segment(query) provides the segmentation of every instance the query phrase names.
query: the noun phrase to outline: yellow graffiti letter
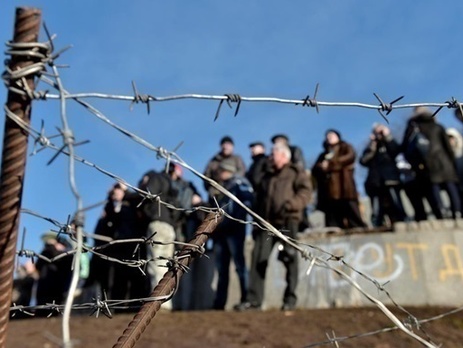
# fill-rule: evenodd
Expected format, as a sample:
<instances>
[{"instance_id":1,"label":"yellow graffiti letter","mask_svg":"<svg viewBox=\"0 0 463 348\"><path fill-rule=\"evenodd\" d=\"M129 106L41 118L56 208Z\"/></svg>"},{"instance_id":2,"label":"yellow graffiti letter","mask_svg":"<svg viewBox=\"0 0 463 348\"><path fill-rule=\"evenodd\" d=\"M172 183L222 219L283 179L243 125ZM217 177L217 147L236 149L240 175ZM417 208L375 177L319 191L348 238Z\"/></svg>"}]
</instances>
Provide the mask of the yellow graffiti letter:
<instances>
[{"instance_id":1,"label":"yellow graffiti letter","mask_svg":"<svg viewBox=\"0 0 463 348\"><path fill-rule=\"evenodd\" d=\"M448 276L461 276L463 280L463 264L460 255L459 249L456 245L450 244L444 244L441 248L444 260L445 265L445 269L439 271L439 276L441 281L445 281ZM452 257L454 261L452 265L452 263Z\"/></svg>"},{"instance_id":2,"label":"yellow graffiti letter","mask_svg":"<svg viewBox=\"0 0 463 348\"><path fill-rule=\"evenodd\" d=\"M410 264L410 269L412 276L413 281L418 279L417 269L416 265L415 258L414 250L425 250L429 248L426 244L406 243L399 243L395 246L398 248L406 249L407 251L408 256Z\"/></svg>"}]
</instances>

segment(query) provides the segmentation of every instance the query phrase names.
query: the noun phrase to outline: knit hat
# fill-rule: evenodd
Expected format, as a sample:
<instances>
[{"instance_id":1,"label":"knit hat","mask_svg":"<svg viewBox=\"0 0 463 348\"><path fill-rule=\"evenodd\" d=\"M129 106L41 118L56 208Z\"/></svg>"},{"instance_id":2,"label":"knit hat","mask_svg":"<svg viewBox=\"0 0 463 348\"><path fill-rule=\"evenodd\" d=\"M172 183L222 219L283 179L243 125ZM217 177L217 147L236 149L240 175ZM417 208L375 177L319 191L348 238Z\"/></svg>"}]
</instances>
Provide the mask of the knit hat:
<instances>
[{"instance_id":1,"label":"knit hat","mask_svg":"<svg viewBox=\"0 0 463 348\"><path fill-rule=\"evenodd\" d=\"M220 144L220 145L224 145L223 144L228 142L229 143L234 144L233 139L229 136L225 136L221 139Z\"/></svg>"},{"instance_id":2,"label":"knit hat","mask_svg":"<svg viewBox=\"0 0 463 348\"><path fill-rule=\"evenodd\" d=\"M271 142L274 143L275 143L276 140L280 138L286 140L284 141L289 142L289 139L287 135L283 134L276 134L271 138Z\"/></svg>"}]
</instances>

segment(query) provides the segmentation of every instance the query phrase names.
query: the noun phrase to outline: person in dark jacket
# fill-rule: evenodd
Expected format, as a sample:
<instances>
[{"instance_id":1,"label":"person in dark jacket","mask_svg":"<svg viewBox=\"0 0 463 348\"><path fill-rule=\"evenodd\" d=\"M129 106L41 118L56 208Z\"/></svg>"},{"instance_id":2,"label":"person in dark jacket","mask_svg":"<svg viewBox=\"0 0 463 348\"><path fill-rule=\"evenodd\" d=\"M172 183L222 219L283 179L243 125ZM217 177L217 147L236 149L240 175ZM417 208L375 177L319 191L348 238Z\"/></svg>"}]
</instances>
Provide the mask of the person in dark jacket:
<instances>
[{"instance_id":1,"label":"person in dark jacket","mask_svg":"<svg viewBox=\"0 0 463 348\"><path fill-rule=\"evenodd\" d=\"M111 245L95 251L102 256L94 254L90 262L90 273L84 287L91 288L97 297L103 298L105 293L108 299L121 300L148 297L150 290L149 280L139 269L106 259L106 256L127 262L131 260L146 259L146 249L145 245L137 247L137 243L125 243ZM145 237L146 224L141 224L136 207L140 201L140 196L132 191L129 191L123 183L116 183L111 187L103 213L97 223L95 234L99 237L95 239L94 247L100 247L112 240L124 240ZM129 310L136 310L140 304L133 305ZM139 251L134 256L134 250Z\"/></svg>"},{"instance_id":2,"label":"person in dark jacket","mask_svg":"<svg viewBox=\"0 0 463 348\"><path fill-rule=\"evenodd\" d=\"M456 165L457 175L459 180L458 189L460 198L460 202L463 201L463 137L461 133L455 128L446 128L446 132L449 139L449 142L453 151Z\"/></svg>"},{"instance_id":3,"label":"person in dark jacket","mask_svg":"<svg viewBox=\"0 0 463 348\"><path fill-rule=\"evenodd\" d=\"M94 232L97 237L94 240L94 247L99 248L115 238L116 230L120 222L120 213L121 203L125 193L125 185L118 184L114 184L109 191L107 196L107 200L101 216L98 220ZM97 294L102 294L104 291L109 297L112 289L114 278L114 264L110 261L97 255L93 255L90 262L90 270L88 278L86 280L85 287L94 287ZM99 254L110 257L116 257L116 246L109 246L97 251Z\"/></svg>"},{"instance_id":4,"label":"person in dark jacket","mask_svg":"<svg viewBox=\"0 0 463 348\"><path fill-rule=\"evenodd\" d=\"M33 296L34 285L38 277L38 274L34 263L30 259L24 264L19 266L16 271L16 275L13 281L13 285L11 301L11 306L22 306L27 307L31 305L31 301ZM17 319L30 317L30 313L23 311L10 311L10 319Z\"/></svg>"},{"instance_id":5,"label":"person in dark jacket","mask_svg":"<svg viewBox=\"0 0 463 348\"><path fill-rule=\"evenodd\" d=\"M55 257L68 251L70 247L69 243L62 237L58 239L56 233L49 231L41 236L44 245L40 255L52 261L51 263L39 257L35 264L38 273L38 277L36 293L36 301L37 305L56 304L62 304L64 301L71 282L72 272L72 256L69 255L53 261ZM35 314L38 316L49 316L51 311L46 309L38 309ZM52 312L51 314L55 315L58 313Z\"/></svg>"},{"instance_id":6,"label":"person in dark jacket","mask_svg":"<svg viewBox=\"0 0 463 348\"><path fill-rule=\"evenodd\" d=\"M412 193L420 199L415 200L415 220L423 220L427 218L426 214L422 205L422 198L427 199L434 215L438 219L444 218L443 209L444 209L440 195L441 188L445 190L450 198L452 214L454 218L460 216L461 204L458 192L458 179L453 152L444 127L436 122L430 109L423 107L417 107L408 121L403 140L402 147L405 157L411 165L416 175L414 182L415 191Z\"/></svg>"},{"instance_id":7,"label":"person in dark jacket","mask_svg":"<svg viewBox=\"0 0 463 348\"><path fill-rule=\"evenodd\" d=\"M275 144L272 149L271 161L273 166L266 172L256 193L255 210L259 215L270 223L276 228L285 232L290 238L295 238L305 208L309 203L312 192L310 179L306 173L301 167L291 163L291 151L285 144ZM264 287L266 271L270 254L278 238L269 236L265 231L255 234L255 242L252 257L247 301L235 306L235 310L257 309L261 307L264 297ZM286 269L286 278L287 284L284 294L282 310L291 310L295 308L297 300L295 292L298 280L298 260L296 250L285 244L279 255L279 260L283 262Z\"/></svg>"},{"instance_id":8,"label":"person in dark jacket","mask_svg":"<svg viewBox=\"0 0 463 348\"><path fill-rule=\"evenodd\" d=\"M254 189L255 190L260 183L269 165L269 160L267 155L265 152L265 145L261 142L254 142L249 144L251 154L252 162L246 173L246 177L249 181Z\"/></svg>"},{"instance_id":9,"label":"person in dark jacket","mask_svg":"<svg viewBox=\"0 0 463 348\"><path fill-rule=\"evenodd\" d=\"M372 133L370 137L370 141L359 160L360 164L368 168L368 174L365 183L365 190L370 199L372 210L372 222L373 226L377 227L385 225L384 217L388 216L391 223L405 220L406 216L400 195L401 189L400 173L397 167L395 159L400 152L401 148L391 134L389 128L383 125L375 124Z\"/></svg>"},{"instance_id":10,"label":"person in dark jacket","mask_svg":"<svg viewBox=\"0 0 463 348\"><path fill-rule=\"evenodd\" d=\"M244 302L246 298L248 277L244 254L244 248L246 233L246 225L242 222L246 220L247 213L242 207L225 194L218 195L218 204L224 210L227 215L217 228L214 234L214 248L218 278L217 289L214 304L214 309L219 310L223 310L226 306L228 291L230 263L232 257L233 259L240 286L241 298L241 302ZM233 161L227 160L223 160L219 166L220 172L220 184L227 190L241 201L245 205L250 208L254 198L252 186L246 178L235 174L237 169Z\"/></svg>"},{"instance_id":11,"label":"person in dark jacket","mask_svg":"<svg viewBox=\"0 0 463 348\"><path fill-rule=\"evenodd\" d=\"M219 166L222 161L226 159L233 161L237 169L236 173L241 176L245 175L246 168L243 160L241 156L234 153L234 144L233 139L229 136L224 136L220 142L220 152L215 155L208 163L204 172L205 176L217 182L220 180L219 175ZM219 193L216 189L211 186L207 181L204 181L204 187L207 191L209 196L209 202L211 205L215 205L214 199Z\"/></svg>"},{"instance_id":12,"label":"person in dark jacket","mask_svg":"<svg viewBox=\"0 0 463 348\"><path fill-rule=\"evenodd\" d=\"M325 225L343 228L348 228L367 227L361 216L358 201L358 195L354 178L355 152L352 146L341 139L341 135L337 130L329 129L325 135L325 140L323 144L324 150L318 157L312 169L312 174L316 180L317 184L317 208L321 211L325 213Z\"/></svg>"}]
</instances>

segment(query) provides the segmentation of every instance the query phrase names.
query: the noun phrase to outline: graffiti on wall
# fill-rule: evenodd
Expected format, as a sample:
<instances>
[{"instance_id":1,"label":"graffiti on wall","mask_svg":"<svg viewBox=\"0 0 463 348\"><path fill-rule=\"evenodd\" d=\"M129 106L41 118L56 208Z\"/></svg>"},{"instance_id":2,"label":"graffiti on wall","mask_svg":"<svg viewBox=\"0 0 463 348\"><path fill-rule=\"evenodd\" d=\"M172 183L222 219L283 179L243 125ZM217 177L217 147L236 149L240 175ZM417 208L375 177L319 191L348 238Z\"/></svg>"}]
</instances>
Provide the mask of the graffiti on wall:
<instances>
[{"instance_id":1,"label":"graffiti on wall","mask_svg":"<svg viewBox=\"0 0 463 348\"><path fill-rule=\"evenodd\" d=\"M426 258L434 260L433 264L437 267L436 280L443 282L457 279L463 281L463 266L462 251L458 245L450 243L443 243L439 245L431 245L427 243L409 242L377 242L371 241L357 245L353 244L349 241L342 241L318 246L322 249L334 255L341 257L343 261L350 265L352 269L345 266L340 262L330 261L331 265L347 273L356 281L364 275L382 284L404 277L416 282L424 279L425 275L423 265ZM321 268L314 268L309 279L309 285L315 285L321 281L320 277L324 277L324 281L332 289L350 285L334 272ZM306 269L301 269L301 275L306 272ZM317 255L326 259L326 255ZM306 262L308 268L310 262Z\"/></svg>"}]
</instances>

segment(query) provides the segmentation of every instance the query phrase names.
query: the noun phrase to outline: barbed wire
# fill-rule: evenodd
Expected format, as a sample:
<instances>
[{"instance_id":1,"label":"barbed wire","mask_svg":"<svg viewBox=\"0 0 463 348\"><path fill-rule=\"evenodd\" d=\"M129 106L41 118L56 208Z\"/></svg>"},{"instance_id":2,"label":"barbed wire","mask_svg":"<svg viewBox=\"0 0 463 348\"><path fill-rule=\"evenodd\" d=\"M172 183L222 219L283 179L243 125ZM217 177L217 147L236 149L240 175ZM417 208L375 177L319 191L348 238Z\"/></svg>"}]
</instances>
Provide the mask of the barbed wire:
<instances>
[{"instance_id":1,"label":"barbed wire","mask_svg":"<svg viewBox=\"0 0 463 348\"><path fill-rule=\"evenodd\" d=\"M328 340L314 343L305 346L305 348L310 348L333 344L335 343L338 344L344 341L366 337L398 330L400 327L394 326L380 329L365 333L354 334L348 336L328 338ZM463 306L459 307L429 318L418 320L416 318L408 319L406 325L413 327L419 328L421 331L421 325L427 323L442 319L457 313L463 311Z\"/></svg>"},{"instance_id":2,"label":"barbed wire","mask_svg":"<svg viewBox=\"0 0 463 348\"><path fill-rule=\"evenodd\" d=\"M176 153L153 145L142 138L118 125L96 108L82 99L91 98L100 98L127 101L131 102L130 108L136 103L145 103L150 114L150 102L159 102L186 99L198 99L220 101L214 119L218 118L224 100L232 109L232 103L236 104L235 117L238 113L242 102L264 102L290 104L317 108L317 113L320 107L356 107L377 110L386 121L389 113L395 109L414 108L419 106L436 107L435 114L445 107L462 110L462 105L454 97L442 103L428 103L396 104L403 96L387 103L374 93L380 105L355 102L329 102L317 100L318 83L313 97L307 96L302 99L288 99L269 97L247 97L236 94L214 95L189 94L161 97L139 94L133 81L134 96L93 93L70 93L63 87L58 67L54 62L67 48L54 54L53 38L45 27L49 41L29 46L25 52L23 47L9 43L7 54L22 54L39 55L41 60L37 65L13 72L7 69L2 76L10 91L37 100L57 99L60 103L60 111L62 127L57 135L46 137L44 122L40 131L26 125L5 106L5 114L33 138L35 146L32 155L48 147L56 152L47 164L52 163L61 153L69 156L69 183L76 202L76 229L70 230L69 217L67 223L63 224L54 219L44 218L59 228L59 232L67 234L75 244L75 249L51 259L47 259L32 251L22 248L17 252L18 256L41 258L48 262L53 262L62 257L73 255L73 274L71 284L65 305L48 304L31 307L13 306L11 310L27 313L33 309L49 309L53 312L63 313L63 343L66 348L71 345L69 322L71 310L78 309L93 309L97 316L101 313L111 315L109 309L122 304L153 300L152 298L124 300L114 302L104 299L95 299L94 303L78 305L73 304L80 270L80 255L84 252L89 252L99 257L131 267L141 267L152 260L140 259L132 261L113 258L98 252L104 246L91 248L83 244L83 204L75 180L75 161L91 167L115 180L128 186L143 197L141 203L147 199L164 205L170 209L185 210L163 201L159 195L141 189L128 183L122 178L75 154L75 146L86 142L77 143L68 123L66 113L66 104L68 100L73 100L104 122L132 140L156 153L158 159L164 159L167 165L172 162L182 166L232 200L245 210L252 217L254 221L242 221L226 214L221 207L204 207L194 208L210 212L214 211L236 221L257 226L299 251L303 259L310 261L308 275L314 266L326 268L343 278L375 305L401 330L427 347L436 347L433 343L427 341L413 332L392 313L383 303L367 292L348 274L330 265L330 260L341 261L342 264L371 282L391 299L396 307L405 310L395 302L381 284L350 266L341 257L324 252L330 256L328 260L315 256L297 241L286 236L245 205L236 197L212 179L206 177L182 160ZM58 91L58 94L52 94L47 91L31 92L22 79L30 74L38 76L41 81ZM108 241L107 246L119 243L139 243L136 245L159 243L150 237L138 239ZM175 257L165 259L168 268L180 267ZM61 137L63 145L55 146L50 139ZM46 72L46 65L52 69L51 75ZM194 252L205 253L198 247ZM320 251L320 247L308 246ZM38 218L41 214L33 213ZM174 295L170 294L165 300ZM42 147L36 149L37 144ZM32 211L22 211L28 213Z\"/></svg>"},{"instance_id":3,"label":"barbed wire","mask_svg":"<svg viewBox=\"0 0 463 348\"><path fill-rule=\"evenodd\" d=\"M372 93L380 103L378 104L373 104L361 102L342 102L338 101L332 102L318 100L307 96L301 99L293 98L292 99L275 97L249 97L236 94L213 95L207 94L186 94L166 96L161 97L146 94L140 95L134 86L134 95L121 95L98 93L72 93L66 94L65 98L70 99L78 100L90 98L106 99L124 101L131 101L130 108L132 109L134 103L143 103L147 104L147 113L150 113L149 102L163 102L190 99L219 101L219 105L215 115L214 120L218 118L222 103L226 101L231 108L231 103L238 103L235 112L235 116L239 113L239 107L241 102L276 103L314 107L319 113L319 107L352 107L377 110L387 120L387 115L394 110L411 108L415 108L420 106L437 108L439 112L444 107L461 110L463 104L453 97L443 102L420 102L401 104L394 104L405 96L402 96L388 103L384 102L377 93ZM45 91L37 95L36 99L60 99L59 95L53 94ZM135 86L134 81L131 85ZM318 83L316 89L318 92Z\"/></svg>"}]
</instances>

